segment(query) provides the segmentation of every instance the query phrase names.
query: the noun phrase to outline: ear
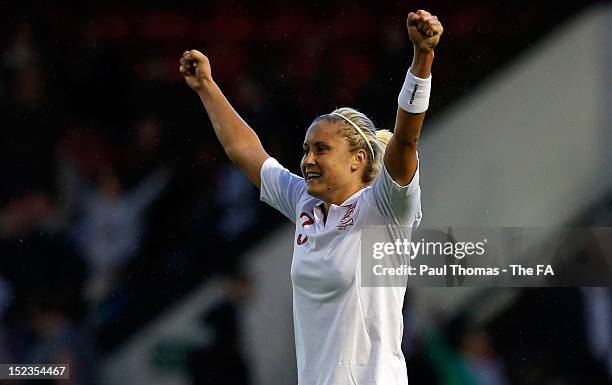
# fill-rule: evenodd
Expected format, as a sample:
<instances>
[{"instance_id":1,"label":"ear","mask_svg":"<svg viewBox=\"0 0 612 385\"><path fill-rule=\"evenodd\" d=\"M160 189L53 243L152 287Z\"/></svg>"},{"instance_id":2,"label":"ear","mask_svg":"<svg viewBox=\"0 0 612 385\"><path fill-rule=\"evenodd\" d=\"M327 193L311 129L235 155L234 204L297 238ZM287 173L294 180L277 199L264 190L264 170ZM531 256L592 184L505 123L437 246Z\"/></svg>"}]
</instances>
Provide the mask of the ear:
<instances>
[{"instance_id":1,"label":"ear","mask_svg":"<svg viewBox=\"0 0 612 385\"><path fill-rule=\"evenodd\" d=\"M352 159L351 167L351 171L356 171L363 167L367 162L367 154L365 150L361 149L359 149L353 154Z\"/></svg>"}]
</instances>

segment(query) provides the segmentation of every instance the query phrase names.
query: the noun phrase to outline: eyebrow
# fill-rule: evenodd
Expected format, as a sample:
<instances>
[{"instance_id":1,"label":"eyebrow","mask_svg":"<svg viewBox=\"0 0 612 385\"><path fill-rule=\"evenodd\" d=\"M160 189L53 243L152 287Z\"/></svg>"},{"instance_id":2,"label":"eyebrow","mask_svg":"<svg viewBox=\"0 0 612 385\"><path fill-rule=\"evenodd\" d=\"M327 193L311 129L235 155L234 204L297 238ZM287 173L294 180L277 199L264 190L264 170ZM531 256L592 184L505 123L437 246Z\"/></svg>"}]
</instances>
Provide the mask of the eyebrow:
<instances>
[{"instance_id":1,"label":"eyebrow","mask_svg":"<svg viewBox=\"0 0 612 385\"><path fill-rule=\"evenodd\" d=\"M321 145L330 146L330 144L326 142L322 141L318 141L313 144L314 146ZM308 146L308 144L309 143L305 142L304 141L303 146Z\"/></svg>"}]
</instances>

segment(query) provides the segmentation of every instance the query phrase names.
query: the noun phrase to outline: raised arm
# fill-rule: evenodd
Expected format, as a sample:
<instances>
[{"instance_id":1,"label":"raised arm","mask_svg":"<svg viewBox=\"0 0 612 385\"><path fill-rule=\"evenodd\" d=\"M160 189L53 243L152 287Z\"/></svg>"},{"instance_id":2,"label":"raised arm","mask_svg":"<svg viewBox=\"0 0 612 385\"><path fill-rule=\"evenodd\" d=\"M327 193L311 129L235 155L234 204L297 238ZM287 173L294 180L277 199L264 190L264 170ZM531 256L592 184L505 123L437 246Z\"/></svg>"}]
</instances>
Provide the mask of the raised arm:
<instances>
[{"instance_id":1,"label":"raised arm","mask_svg":"<svg viewBox=\"0 0 612 385\"><path fill-rule=\"evenodd\" d=\"M257 135L232 107L212 78L210 64L208 58L197 50L185 51L180 59L181 65L179 69L188 84L199 96L213 126L216 135L230 160L240 168L259 189L261 184L260 171L264 162L269 156L265 151Z\"/></svg>"},{"instance_id":2,"label":"raised arm","mask_svg":"<svg viewBox=\"0 0 612 385\"><path fill-rule=\"evenodd\" d=\"M385 151L384 162L391 177L400 185L405 186L410 183L417 169L416 148L428 103L429 93L429 81L434 55L434 50L444 29L436 17L425 11L420 10L415 13L411 12L407 19L407 26L410 39L413 44L413 61L399 99L405 101L398 106L394 133Z\"/></svg>"}]
</instances>

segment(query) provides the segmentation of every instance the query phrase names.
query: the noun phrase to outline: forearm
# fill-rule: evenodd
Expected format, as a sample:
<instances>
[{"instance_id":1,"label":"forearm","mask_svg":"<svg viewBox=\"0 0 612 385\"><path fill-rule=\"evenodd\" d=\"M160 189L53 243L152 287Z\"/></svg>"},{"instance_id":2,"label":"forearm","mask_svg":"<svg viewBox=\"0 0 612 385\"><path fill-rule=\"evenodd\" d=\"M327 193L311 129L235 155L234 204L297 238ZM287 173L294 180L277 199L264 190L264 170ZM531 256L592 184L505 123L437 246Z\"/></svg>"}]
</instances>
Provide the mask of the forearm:
<instances>
[{"instance_id":1,"label":"forearm","mask_svg":"<svg viewBox=\"0 0 612 385\"><path fill-rule=\"evenodd\" d=\"M236 158L243 148L263 148L257 134L249 126L238 114L230 104L216 83L212 80L204 84L204 86L197 92L200 98L211 122L216 135L226 153L235 164L238 160Z\"/></svg>"},{"instance_id":2,"label":"forearm","mask_svg":"<svg viewBox=\"0 0 612 385\"><path fill-rule=\"evenodd\" d=\"M425 112L417 113L409 113L398 106L396 121L394 132L398 142L407 146L415 146L420 136L420 132L425 116ZM413 60L410 69L411 73L418 78L427 79L431 75L431 71L434 55L433 50L429 52L423 52L414 47Z\"/></svg>"}]
</instances>

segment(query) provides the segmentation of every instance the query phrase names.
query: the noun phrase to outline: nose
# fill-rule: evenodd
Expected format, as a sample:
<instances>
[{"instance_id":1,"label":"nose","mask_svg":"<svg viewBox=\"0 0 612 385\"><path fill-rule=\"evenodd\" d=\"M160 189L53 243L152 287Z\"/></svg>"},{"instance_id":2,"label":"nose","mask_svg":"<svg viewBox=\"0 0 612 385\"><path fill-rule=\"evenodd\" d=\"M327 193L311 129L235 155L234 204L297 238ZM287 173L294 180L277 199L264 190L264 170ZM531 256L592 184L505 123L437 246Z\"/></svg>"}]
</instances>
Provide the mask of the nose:
<instances>
[{"instance_id":1,"label":"nose","mask_svg":"<svg viewBox=\"0 0 612 385\"><path fill-rule=\"evenodd\" d=\"M315 163L315 158L313 153L312 155L312 151L309 151L304 153L301 164L301 169L302 173L306 178L306 170L309 166L313 166Z\"/></svg>"},{"instance_id":2,"label":"nose","mask_svg":"<svg viewBox=\"0 0 612 385\"><path fill-rule=\"evenodd\" d=\"M314 165L315 163L315 156L313 152L314 151L309 151L305 153L303 159L303 164L306 165Z\"/></svg>"}]
</instances>

